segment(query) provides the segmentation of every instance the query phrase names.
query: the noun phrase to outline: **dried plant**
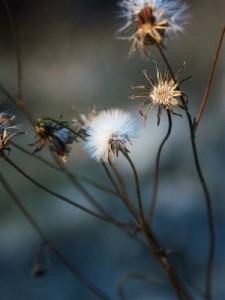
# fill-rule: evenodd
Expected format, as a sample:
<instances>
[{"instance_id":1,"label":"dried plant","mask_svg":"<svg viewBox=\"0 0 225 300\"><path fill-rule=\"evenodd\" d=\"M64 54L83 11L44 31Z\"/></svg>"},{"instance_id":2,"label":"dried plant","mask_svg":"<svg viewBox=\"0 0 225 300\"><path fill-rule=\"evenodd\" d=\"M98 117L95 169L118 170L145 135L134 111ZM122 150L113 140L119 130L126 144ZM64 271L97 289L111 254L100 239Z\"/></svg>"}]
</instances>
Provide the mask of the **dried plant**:
<instances>
[{"instance_id":1,"label":"dried plant","mask_svg":"<svg viewBox=\"0 0 225 300\"><path fill-rule=\"evenodd\" d=\"M196 132L207 101L224 36L225 29L223 28L203 98L198 113L193 117L190 111L191 101L187 101L189 94L181 84L188 78L180 79L182 68L176 75L166 53L166 38L175 35L179 32L183 32L189 18L188 13L188 5L183 1L161 0L117 0L120 11L119 16L126 22L118 31L118 37L131 42L130 54L139 48L142 58L146 63L146 68L143 73L148 82L140 85L131 85L136 94L129 96L130 99L139 101L143 98L139 111L144 118L143 126L149 127L147 120L153 116L149 114L156 105L157 109L157 126L165 115L168 122L168 128L166 134L159 147L155 160L155 168L151 178L152 184L150 194L146 196L146 189L137 170L137 162L132 160L132 152L139 140L140 136L136 119L131 113L119 108L112 108L111 104L104 110L92 109L88 114L82 113L70 120L54 119L48 116L39 117L36 121L29 111L27 103L23 98L22 87L22 69L19 39L12 12L8 0L3 0L15 45L17 64L17 93L15 97L0 83L0 88L5 97L13 103L22 113L25 121L30 122L33 127L33 133L28 130L23 131L15 122L15 116L7 112L0 112L0 156L2 166L9 165L17 173L23 176L24 184L28 181L51 197L106 223L116 227L143 247L146 254L146 265L149 255L155 259L164 274L164 279L158 277L151 273L151 264L148 274L137 272L131 273L120 279L117 286L119 300L127 299L124 290L125 284L131 280L144 280L162 284L166 281L173 291L173 299L196 299L200 296L206 300L216 299L213 270L215 258L215 224L212 201L209 191L210 185L206 179L200 163L196 142ZM162 151L171 135L174 115L182 116L182 122L187 122L189 128L190 144L195 168L205 201L208 236L208 240L204 247L206 259L205 268L202 272L204 281L203 290L196 288L194 293L189 283L184 280L184 274L178 271L173 259L174 250L167 248L157 235L157 228L154 227L155 209L160 188L161 161ZM113 299L105 287L98 287L84 274L59 251L54 242L50 239L23 202L7 175L1 167L0 180L3 188L43 241L35 256L33 267L31 272L32 276L43 276L48 269L47 255L54 253L71 272L77 280L80 280L96 299ZM62 174L84 198L88 202L81 204L67 196L54 190L33 177L28 171L29 167L14 156L9 155L15 148L42 165ZM79 177L77 173L69 171L70 157L78 141L92 158L96 161L96 168L102 168L112 187L110 189L96 179L94 172L91 177ZM107 209L103 203L108 196L117 198L130 217L129 221L119 217ZM132 177L126 178L118 159L123 159L127 162ZM148 52L153 46L165 64L165 72L157 61L153 54ZM27 146L20 137L24 132L35 141ZM49 161L42 152L47 147L53 158L53 162ZM104 198L100 200L97 195L91 191L90 187L95 188L103 194ZM146 158L146 166L150 155L142 148L142 153ZM156 68L151 69L149 60L154 61ZM127 104L132 108L133 104L127 100ZM119 252L121 245L117 245ZM152 298L151 293L147 297ZM149 134L149 144L151 138Z\"/></svg>"}]
</instances>

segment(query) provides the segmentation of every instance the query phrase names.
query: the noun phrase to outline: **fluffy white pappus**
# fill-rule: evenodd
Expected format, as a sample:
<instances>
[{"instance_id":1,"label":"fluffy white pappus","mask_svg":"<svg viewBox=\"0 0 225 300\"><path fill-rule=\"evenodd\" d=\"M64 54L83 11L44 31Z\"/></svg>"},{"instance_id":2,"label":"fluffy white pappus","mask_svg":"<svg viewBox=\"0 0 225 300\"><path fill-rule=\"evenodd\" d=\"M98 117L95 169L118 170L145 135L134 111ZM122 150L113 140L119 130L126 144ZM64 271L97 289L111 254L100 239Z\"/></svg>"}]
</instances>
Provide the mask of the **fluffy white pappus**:
<instances>
[{"instance_id":1,"label":"fluffy white pappus","mask_svg":"<svg viewBox=\"0 0 225 300\"><path fill-rule=\"evenodd\" d=\"M127 23L118 30L120 32L124 32L130 29L135 24L133 24L136 19L137 15L146 7L151 7L153 10L153 14L155 19L155 23L159 23L167 19L168 25L165 31L169 34L175 34L180 31L184 31L184 27L188 20L187 12L189 5L179 0L121 0L118 4L121 9L120 13L120 17L125 18Z\"/></svg>"},{"instance_id":2,"label":"fluffy white pappus","mask_svg":"<svg viewBox=\"0 0 225 300\"><path fill-rule=\"evenodd\" d=\"M85 143L84 147L93 159L99 162L108 162L109 158L114 155L118 156L119 151L127 151L127 145L131 145L137 137L137 125L136 121L130 113L123 111L119 109L109 109L101 112L90 122L86 128L87 137Z\"/></svg>"}]
</instances>

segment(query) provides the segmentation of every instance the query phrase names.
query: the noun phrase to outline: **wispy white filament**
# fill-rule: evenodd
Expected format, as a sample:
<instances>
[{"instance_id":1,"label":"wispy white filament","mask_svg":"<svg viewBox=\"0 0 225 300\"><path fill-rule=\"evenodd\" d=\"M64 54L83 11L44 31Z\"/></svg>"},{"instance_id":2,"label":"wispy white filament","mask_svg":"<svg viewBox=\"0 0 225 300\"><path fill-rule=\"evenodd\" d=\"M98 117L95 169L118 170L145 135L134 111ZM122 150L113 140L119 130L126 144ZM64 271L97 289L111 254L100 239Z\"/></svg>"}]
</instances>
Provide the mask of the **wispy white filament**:
<instances>
[{"instance_id":1,"label":"wispy white filament","mask_svg":"<svg viewBox=\"0 0 225 300\"><path fill-rule=\"evenodd\" d=\"M107 162L110 156L114 154L119 154L112 151L112 141L114 142L114 146L118 147L117 151L121 147L125 150L127 145L132 144L134 139L137 138L137 126L136 122L131 114L123 111L119 109L112 109L100 112L89 124L87 128L87 138L85 144L85 148L88 152L92 158L99 162L102 161Z\"/></svg>"},{"instance_id":2,"label":"wispy white filament","mask_svg":"<svg viewBox=\"0 0 225 300\"><path fill-rule=\"evenodd\" d=\"M184 26L187 22L187 11L188 5L182 1L176 0L121 0L118 4L121 8L120 16L126 20L126 22L123 27L119 29L120 32L124 32L134 26L134 24L136 17L141 11L144 7L148 6L153 8L153 14L155 18L155 23L159 23L163 20L167 20L168 26L166 29L166 34L175 34L180 31L183 31Z\"/></svg>"}]
</instances>

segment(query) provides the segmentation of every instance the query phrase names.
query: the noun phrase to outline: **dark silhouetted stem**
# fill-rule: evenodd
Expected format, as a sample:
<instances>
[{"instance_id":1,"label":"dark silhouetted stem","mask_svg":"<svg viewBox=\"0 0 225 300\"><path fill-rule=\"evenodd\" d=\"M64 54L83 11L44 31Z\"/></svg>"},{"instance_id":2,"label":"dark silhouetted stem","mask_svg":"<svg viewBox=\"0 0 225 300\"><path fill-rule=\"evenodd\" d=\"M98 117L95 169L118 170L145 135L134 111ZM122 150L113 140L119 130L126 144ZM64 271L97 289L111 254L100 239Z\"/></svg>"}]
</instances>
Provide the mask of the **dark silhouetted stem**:
<instances>
[{"instance_id":1,"label":"dark silhouetted stem","mask_svg":"<svg viewBox=\"0 0 225 300\"><path fill-rule=\"evenodd\" d=\"M6 156L4 156L4 160L8 163L14 168L22 175L31 182L35 185L49 194L71 205L76 207L85 212L97 218L105 221L110 222L106 216L102 216L79 204L78 204L64 196L57 193L51 190L38 182L31 177L16 164Z\"/></svg>"},{"instance_id":2,"label":"dark silhouetted stem","mask_svg":"<svg viewBox=\"0 0 225 300\"><path fill-rule=\"evenodd\" d=\"M171 114L167 109L168 123L168 129L166 134L164 138L159 147L156 159L155 168L154 181L153 186L153 190L151 199L150 206L148 213L148 221L151 222L153 213L157 200L158 191L159 181L159 173L160 159L162 151L164 145L168 139L171 133L172 127L172 121Z\"/></svg>"},{"instance_id":3,"label":"dark silhouetted stem","mask_svg":"<svg viewBox=\"0 0 225 300\"><path fill-rule=\"evenodd\" d=\"M141 192L140 188L139 177L137 171L133 162L127 152L123 151L125 152L122 152L125 157L129 163L133 172L135 181L136 191L138 205L140 216L142 220L143 222L145 218L144 216L144 213L142 205Z\"/></svg>"},{"instance_id":4,"label":"dark silhouetted stem","mask_svg":"<svg viewBox=\"0 0 225 300\"><path fill-rule=\"evenodd\" d=\"M219 41L218 46L217 46L212 65L207 83L203 97L199 110L198 115L194 118L193 129L195 133L200 120L206 104L209 93L211 86L217 63L224 36L225 32L225 27L224 25Z\"/></svg>"},{"instance_id":5,"label":"dark silhouetted stem","mask_svg":"<svg viewBox=\"0 0 225 300\"><path fill-rule=\"evenodd\" d=\"M212 280L213 264L215 248L215 233L213 213L211 200L207 185L204 178L199 161L199 159L196 146L194 129L191 116L184 99L183 96L180 96L182 103L185 108L185 110L188 121L191 137L191 142L194 160L195 165L198 176L204 193L206 205L207 213L207 217L209 232L209 246L207 262L205 280L205 294L206 300L212 300ZM172 69L166 57L162 48L158 44L158 49L174 81L176 82L176 79Z\"/></svg>"},{"instance_id":6,"label":"dark silhouetted stem","mask_svg":"<svg viewBox=\"0 0 225 300\"><path fill-rule=\"evenodd\" d=\"M136 209L130 200L128 195L127 193L126 186L122 177L120 173L110 159L109 160L109 164L115 175L117 179L120 186L120 190L117 186L117 191L119 191L121 198L123 201L123 202L133 216L137 223L139 222L139 217L138 213ZM115 181L114 182L115 184Z\"/></svg>"},{"instance_id":7,"label":"dark silhouetted stem","mask_svg":"<svg viewBox=\"0 0 225 300\"><path fill-rule=\"evenodd\" d=\"M75 175L72 173L67 169L66 170L66 175L72 177L75 181L82 182L94 187L95 188L104 192L112 195L116 197L119 197L118 193L117 193L92 179L85 176ZM11 143L15 148L28 155L40 161L44 164L57 171L65 174L64 170L60 167L52 163L48 160L30 151L11 141Z\"/></svg>"},{"instance_id":8,"label":"dark silhouetted stem","mask_svg":"<svg viewBox=\"0 0 225 300\"><path fill-rule=\"evenodd\" d=\"M29 223L37 233L44 243L48 245L49 249L59 258L72 274L80 281L93 293L100 299L105 300L110 300L110 297L106 295L103 291L98 288L83 274L71 264L68 260L57 248L52 241L50 241L36 221L25 207L20 200L13 191L1 173L0 174L0 179L3 186L6 191L10 196L18 208L27 220Z\"/></svg>"},{"instance_id":9,"label":"dark silhouetted stem","mask_svg":"<svg viewBox=\"0 0 225 300\"><path fill-rule=\"evenodd\" d=\"M152 276L147 274L139 273L128 273L120 279L117 285L117 289L118 295L120 299L121 300L125 300L129 298L126 298L124 290L125 285L131 281L132 280L139 280L152 282L154 284L156 283L161 285L165 285L166 284L155 277Z\"/></svg>"},{"instance_id":10,"label":"dark silhouetted stem","mask_svg":"<svg viewBox=\"0 0 225 300\"><path fill-rule=\"evenodd\" d=\"M70 174L65 167L54 154L53 157L58 165L64 173L69 179L72 183L86 198L102 215L112 223L118 225L119 223L101 206L81 183L77 181L75 176Z\"/></svg>"}]
</instances>

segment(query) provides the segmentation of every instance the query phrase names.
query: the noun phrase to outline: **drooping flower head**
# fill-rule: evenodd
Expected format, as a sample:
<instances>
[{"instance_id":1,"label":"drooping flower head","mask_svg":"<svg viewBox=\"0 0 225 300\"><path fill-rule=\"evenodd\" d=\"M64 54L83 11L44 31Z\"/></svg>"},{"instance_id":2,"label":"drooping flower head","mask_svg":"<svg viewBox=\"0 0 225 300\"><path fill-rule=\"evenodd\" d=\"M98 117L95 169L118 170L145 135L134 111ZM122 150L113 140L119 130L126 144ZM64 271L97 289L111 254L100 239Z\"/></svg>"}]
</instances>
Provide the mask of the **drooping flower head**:
<instances>
[{"instance_id":1,"label":"drooping flower head","mask_svg":"<svg viewBox=\"0 0 225 300\"><path fill-rule=\"evenodd\" d=\"M24 133L17 125L13 124L13 119L14 121L15 116L10 114L6 112L1 112L0 115L0 156L4 157L5 155L5 151L9 151L8 152L11 150L9 146L11 139L16 136Z\"/></svg>"},{"instance_id":2,"label":"drooping flower head","mask_svg":"<svg viewBox=\"0 0 225 300\"><path fill-rule=\"evenodd\" d=\"M137 48L146 55L148 52L148 47L154 44L163 45L164 40L168 35L172 35L178 33L176 32L182 31L187 19L186 16L187 5L183 3L178 0L122 0L118 3L121 8L121 17L125 18L126 22L124 26L118 30L123 33L130 32L130 36L124 39L132 40L132 44L130 54Z\"/></svg>"},{"instance_id":3,"label":"drooping flower head","mask_svg":"<svg viewBox=\"0 0 225 300\"><path fill-rule=\"evenodd\" d=\"M38 138L37 139L31 146L37 146L33 153L40 151L45 146L47 146L51 151L55 153L65 162L67 161L67 156L69 153L71 149L69 145L70 144L72 144L75 139L74 135L71 132L66 126L64 122L57 122L41 119L37 121L35 128L36 134Z\"/></svg>"},{"instance_id":4,"label":"drooping flower head","mask_svg":"<svg viewBox=\"0 0 225 300\"><path fill-rule=\"evenodd\" d=\"M178 87L181 81L175 81L171 78L170 80L167 70L163 76L156 63L157 81L155 81L145 69L143 72L150 84L150 86L132 86L133 89L138 90L143 90L147 92L139 94L130 96L130 99L134 100L140 98L146 98L140 108L140 112L142 116L146 119L149 114L154 106L158 106L158 115L157 113L158 121L159 126L162 109L166 110L173 114L178 115L174 110L174 107L179 107L184 108L182 104L178 101L177 97L179 97L183 95L182 91L179 90ZM147 105L147 109L145 113L141 110ZM181 69L174 78L177 79L182 69Z\"/></svg>"},{"instance_id":5,"label":"drooping flower head","mask_svg":"<svg viewBox=\"0 0 225 300\"><path fill-rule=\"evenodd\" d=\"M127 145L132 144L134 139L137 138L137 126L135 121L131 114L123 111L119 109L109 109L101 112L88 124L86 133L87 133L85 144L85 149L87 150L91 157L98 161L107 162L114 156L118 156L119 152L129 152L127 146Z\"/></svg>"}]
</instances>

